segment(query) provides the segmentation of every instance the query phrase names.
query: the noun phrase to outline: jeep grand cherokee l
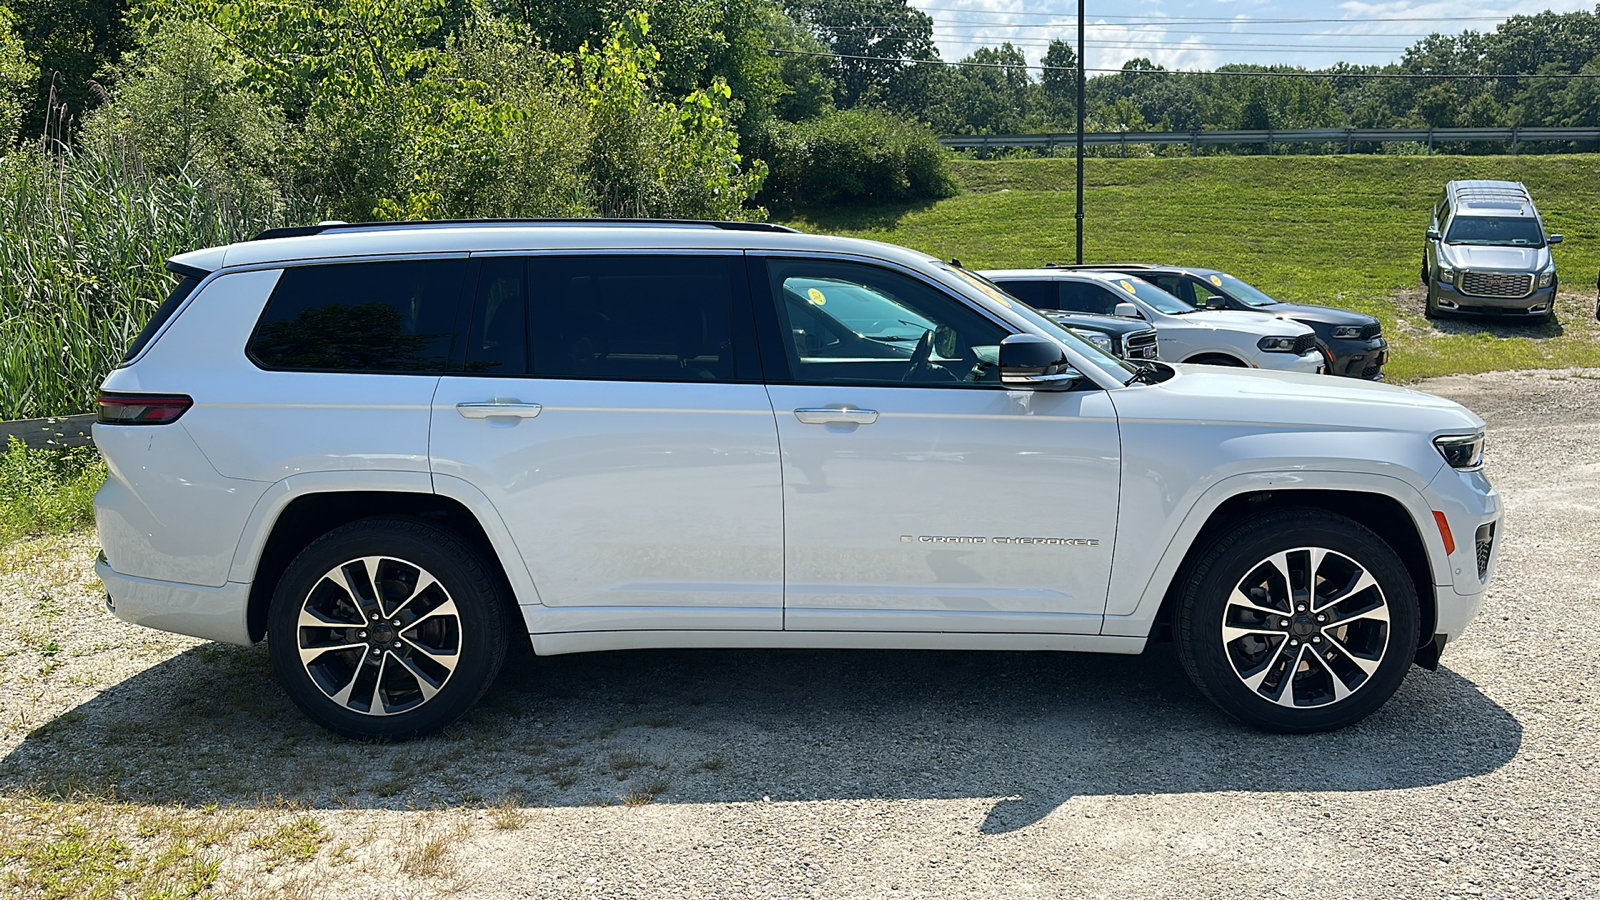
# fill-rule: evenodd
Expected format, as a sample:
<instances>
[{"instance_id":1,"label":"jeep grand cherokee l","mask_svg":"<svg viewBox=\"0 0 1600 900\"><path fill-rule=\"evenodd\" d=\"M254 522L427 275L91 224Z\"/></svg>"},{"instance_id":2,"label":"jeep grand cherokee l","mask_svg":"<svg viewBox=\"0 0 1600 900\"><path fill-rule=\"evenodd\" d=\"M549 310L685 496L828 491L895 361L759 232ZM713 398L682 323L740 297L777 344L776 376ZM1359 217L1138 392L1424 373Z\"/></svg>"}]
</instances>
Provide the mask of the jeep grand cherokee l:
<instances>
[{"instance_id":1,"label":"jeep grand cherokee l","mask_svg":"<svg viewBox=\"0 0 1600 900\"><path fill-rule=\"evenodd\" d=\"M1025 649L1139 654L1154 634L1172 634L1188 674L1224 711L1266 730L1313 731L1349 725L1387 701L1413 663L1431 666L1476 613L1494 565L1500 504L1479 466L1483 421L1455 403L1401 388L1313 376L1113 359L972 274L908 249L752 224L551 222L319 225L174 256L168 266L184 280L103 387L93 436L110 469L94 503L103 553L97 564L113 614L133 623L245 646L266 639L276 675L307 716L356 738L402 738L435 730L458 717L488 688L513 640L541 654L670 647ZM803 312L860 289L879 307L855 342L814 335Z\"/></svg>"}]
</instances>

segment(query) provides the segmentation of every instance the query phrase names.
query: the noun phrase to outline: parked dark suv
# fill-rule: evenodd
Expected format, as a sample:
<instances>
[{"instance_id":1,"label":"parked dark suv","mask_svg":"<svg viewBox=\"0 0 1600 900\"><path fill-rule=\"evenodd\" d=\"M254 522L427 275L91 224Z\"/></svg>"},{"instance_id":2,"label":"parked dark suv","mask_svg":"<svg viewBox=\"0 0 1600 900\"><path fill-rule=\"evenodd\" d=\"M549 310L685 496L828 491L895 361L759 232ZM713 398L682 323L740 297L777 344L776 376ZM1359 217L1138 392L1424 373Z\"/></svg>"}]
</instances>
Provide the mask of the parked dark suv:
<instances>
[{"instance_id":1,"label":"parked dark suv","mask_svg":"<svg viewBox=\"0 0 1600 900\"><path fill-rule=\"evenodd\" d=\"M1281 302L1246 282L1220 270L1159 265L1120 264L1084 267L1135 275L1200 308L1269 312L1303 323L1315 331L1319 349L1326 359L1328 374L1377 380L1382 378L1382 367L1387 362L1388 350L1380 322L1373 316L1333 307Z\"/></svg>"}]
</instances>

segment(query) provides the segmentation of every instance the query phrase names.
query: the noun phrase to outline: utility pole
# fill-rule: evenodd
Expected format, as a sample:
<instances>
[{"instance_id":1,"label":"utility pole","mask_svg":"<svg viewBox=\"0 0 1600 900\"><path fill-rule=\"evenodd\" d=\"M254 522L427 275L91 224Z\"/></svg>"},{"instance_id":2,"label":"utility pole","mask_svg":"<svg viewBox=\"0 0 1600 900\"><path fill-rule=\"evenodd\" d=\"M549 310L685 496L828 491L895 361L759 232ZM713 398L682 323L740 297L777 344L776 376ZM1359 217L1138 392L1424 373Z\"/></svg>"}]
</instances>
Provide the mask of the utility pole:
<instances>
[{"instance_id":1,"label":"utility pole","mask_svg":"<svg viewBox=\"0 0 1600 900\"><path fill-rule=\"evenodd\" d=\"M1084 241L1084 147L1085 65L1085 0L1079 0L1077 24L1077 68L1076 151L1077 175L1076 184L1077 196L1076 219L1076 262L1081 265L1084 261L1083 247Z\"/></svg>"}]
</instances>

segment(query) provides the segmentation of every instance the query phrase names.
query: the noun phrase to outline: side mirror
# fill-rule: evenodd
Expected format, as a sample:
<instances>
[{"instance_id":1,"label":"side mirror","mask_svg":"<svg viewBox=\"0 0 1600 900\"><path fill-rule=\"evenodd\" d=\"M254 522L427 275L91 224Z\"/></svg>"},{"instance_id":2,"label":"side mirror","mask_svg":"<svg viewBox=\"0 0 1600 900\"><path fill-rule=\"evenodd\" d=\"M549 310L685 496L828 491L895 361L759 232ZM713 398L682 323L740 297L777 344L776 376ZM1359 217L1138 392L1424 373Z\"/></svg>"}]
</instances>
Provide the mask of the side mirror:
<instances>
[{"instance_id":1,"label":"side mirror","mask_svg":"<svg viewBox=\"0 0 1600 900\"><path fill-rule=\"evenodd\" d=\"M1061 345L1032 334L1017 334L1004 338L999 347L1000 379L1003 385L1015 388L1037 390L1067 390L1083 377L1072 365Z\"/></svg>"},{"instance_id":2,"label":"side mirror","mask_svg":"<svg viewBox=\"0 0 1600 900\"><path fill-rule=\"evenodd\" d=\"M1137 306L1128 302L1120 302L1115 305L1113 314L1120 317L1135 318L1144 318Z\"/></svg>"},{"instance_id":3,"label":"side mirror","mask_svg":"<svg viewBox=\"0 0 1600 900\"><path fill-rule=\"evenodd\" d=\"M1560 234L1552 234L1547 237L1547 243L1551 245L1559 244L1563 242L1564 236Z\"/></svg>"},{"instance_id":4,"label":"side mirror","mask_svg":"<svg viewBox=\"0 0 1600 900\"><path fill-rule=\"evenodd\" d=\"M1438 229L1433 227L1429 227L1426 232L1426 239L1432 241L1437 241L1441 239L1441 235Z\"/></svg>"},{"instance_id":5,"label":"side mirror","mask_svg":"<svg viewBox=\"0 0 1600 900\"><path fill-rule=\"evenodd\" d=\"M1208 295L1203 308L1210 310L1221 310L1226 309L1226 299L1217 295Z\"/></svg>"}]
</instances>

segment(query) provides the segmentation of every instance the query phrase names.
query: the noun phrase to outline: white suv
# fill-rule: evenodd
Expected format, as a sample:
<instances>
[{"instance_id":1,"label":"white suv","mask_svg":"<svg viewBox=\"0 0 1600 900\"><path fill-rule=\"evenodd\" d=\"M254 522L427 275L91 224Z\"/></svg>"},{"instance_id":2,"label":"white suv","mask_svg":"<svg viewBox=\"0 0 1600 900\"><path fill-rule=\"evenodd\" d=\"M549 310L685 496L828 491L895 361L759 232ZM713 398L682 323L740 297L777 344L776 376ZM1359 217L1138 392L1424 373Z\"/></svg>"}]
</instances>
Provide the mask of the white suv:
<instances>
[{"instance_id":1,"label":"white suv","mask_svg":"<svg viewBox=\"0 0 1600 900\"><path fill-rule=\"evenodd\" d=\"M240 645L266 640L281 683L311 718L347 736L399 738L437 729L460 715L491 683L513 638L542 654L657 647L1032 649L1140 653L1153 636L1172 636L1194 682L1231 715L1269 730L1312 731L1350 724L1384 703L1414 662L1431 667L1477 611L1493 566L1499 500L1480 469L1482 421L1457 404L1410 390L1332 378L1149 363L1136 369L1069 335L970 272L900 247L728 223L520 222L316 226L174 257L179 287L104 386L94 436L111 472L95 501L109 607L126 621Z\"/></svg>"},{"instance_id":2,"label":"white suv","mask_svg":"<svg viewBox=\"0 0 1600 900\"><path fill-rule=\"evenodd\" d=\"M1038 309L1131 316L1146 320L1157 332L1160 359L1169 361L1322 374L1326 365L1313 330L1303 323L1270 313L1202 310L1134 275L1048 267L1039 269L995 270L982 273L1008 292Z\"/></svg>"}]
</instances>

